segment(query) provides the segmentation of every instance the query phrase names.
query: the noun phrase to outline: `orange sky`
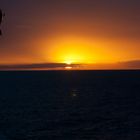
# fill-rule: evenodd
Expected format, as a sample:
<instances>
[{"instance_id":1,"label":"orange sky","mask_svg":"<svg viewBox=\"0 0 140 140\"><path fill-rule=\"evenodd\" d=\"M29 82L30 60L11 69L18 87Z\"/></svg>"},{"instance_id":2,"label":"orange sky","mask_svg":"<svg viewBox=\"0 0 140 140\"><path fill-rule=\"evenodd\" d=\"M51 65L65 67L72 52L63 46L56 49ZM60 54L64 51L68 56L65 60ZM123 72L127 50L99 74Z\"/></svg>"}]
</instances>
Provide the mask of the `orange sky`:
<instances>
[{"instance_id":1,"label":"orange sky","mask_svg":"<svg viewBox=\"0 0 140 140\"><path fill-rule=\"evenodd\" d=\"M100 63L112 63L129 61L136 60L140 60L140 27L139 29L140 21L139 15L140 11L139 6L140 2L137 0L129 1L114 0L114 3L109 0L105 2L103 0L95 1L86 0L74 1L54 0L53 2L41 0L40 1L34 0L27 1L23 0L19 1L15 0L12 1L12 6L10 0L2 0L1 5L6 14L2 26L3 31L3 35L0 39L0 65L6 64L10 64L55 63L89 63L97 64Z\"/></svg>"}]
</instances>

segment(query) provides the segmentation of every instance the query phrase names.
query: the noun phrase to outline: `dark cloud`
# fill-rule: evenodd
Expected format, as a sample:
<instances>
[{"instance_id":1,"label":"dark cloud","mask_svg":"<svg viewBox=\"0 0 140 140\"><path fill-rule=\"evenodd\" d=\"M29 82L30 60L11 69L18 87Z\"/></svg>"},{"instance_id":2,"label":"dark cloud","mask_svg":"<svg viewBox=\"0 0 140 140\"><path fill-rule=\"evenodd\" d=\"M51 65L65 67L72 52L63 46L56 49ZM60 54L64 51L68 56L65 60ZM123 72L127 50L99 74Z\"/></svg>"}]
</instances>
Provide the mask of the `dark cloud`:
<instances>
[{"instance_id":1,"label":"dark cloud","mask_svg":"<svg viewBox=\"0 0 140 140\"><path fill-rule=\"evenodd\" d=\"M19 64L11 65L0 65L0 70L23 70L28 69L26 70L35 69L43 69L41 70L45 69L47 70L51 69L55 69L53 70L58 69L65 69L65 67L69 66L67 65L68 64L62 63L40 63L38 64L21 64L17 65ZM70 66L74 68L76 68L80 66L80 64L72 64L70 65L69 65Z\"/></svg>"},{"instance_id":2,"label":"dark cloud","mask_svg":"<svg viewBox=\"0 0 140 140\"><path fill-rule=\"evenodd\" d=\"M132 60L130 61L118 63L121 65L127 68L132 68L136 69L136 68L140 69L140 60Z\"/></svg>"},{"instance_id":3,"label":"dark cloud","mask_svg":"<svg viewBox=\"0 0 140 140\"><path fill-rule=\"evenodd\" d=\"M44 63L28 64L23 64L7 65L0 65L0 70L63 70L67 67L69 66L73 68L71 69L94 69L92 70L97 69L140 69L140 60L132 60L134 61L130 61L115 63L106 63L90 64L74 64L68 65L64 63Z\"/></svg>"}]
</instances>

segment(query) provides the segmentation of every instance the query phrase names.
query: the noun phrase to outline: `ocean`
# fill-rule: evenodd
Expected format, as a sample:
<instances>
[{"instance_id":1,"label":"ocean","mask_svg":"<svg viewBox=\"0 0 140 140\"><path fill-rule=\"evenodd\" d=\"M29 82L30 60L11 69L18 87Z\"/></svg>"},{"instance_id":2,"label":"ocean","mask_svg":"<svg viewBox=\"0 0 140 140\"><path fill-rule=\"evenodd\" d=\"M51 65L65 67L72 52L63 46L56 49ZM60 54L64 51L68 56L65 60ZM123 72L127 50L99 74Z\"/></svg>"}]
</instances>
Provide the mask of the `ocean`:
<instances>
[{"instance_id":1,"label":"ocean","mask_svg":"<svg viewBox=\"0 0 140 140\"><path fill-rule=\"evenodd\" d=\"M140 71L136 70L131 71L129 70L108 71L110 70L101 71L72 71L69 70L65 71L11 71L0 72L0 140L72 140L140 140Z\"/></svg>"}]
</instances>

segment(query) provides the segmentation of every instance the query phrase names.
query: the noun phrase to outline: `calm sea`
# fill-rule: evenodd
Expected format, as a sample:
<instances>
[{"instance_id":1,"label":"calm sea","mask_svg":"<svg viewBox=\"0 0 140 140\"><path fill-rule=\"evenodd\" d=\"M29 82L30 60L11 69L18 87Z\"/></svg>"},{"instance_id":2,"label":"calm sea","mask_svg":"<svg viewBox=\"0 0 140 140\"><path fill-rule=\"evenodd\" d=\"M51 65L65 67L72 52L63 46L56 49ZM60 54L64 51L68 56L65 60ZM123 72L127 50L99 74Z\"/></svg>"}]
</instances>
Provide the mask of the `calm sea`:
<instances>
[{"instance_id":1,"label":"calm sea","mask_svg":"<svg viewBox=\"0 0 140 140\"><path fill-rule=\"evenodd\" d=\"M0 136L1 140L7 139L12 140L139 140L140 138L140 71L24 71L16 72L0 72Z\"/></svg>"}]
</instances>

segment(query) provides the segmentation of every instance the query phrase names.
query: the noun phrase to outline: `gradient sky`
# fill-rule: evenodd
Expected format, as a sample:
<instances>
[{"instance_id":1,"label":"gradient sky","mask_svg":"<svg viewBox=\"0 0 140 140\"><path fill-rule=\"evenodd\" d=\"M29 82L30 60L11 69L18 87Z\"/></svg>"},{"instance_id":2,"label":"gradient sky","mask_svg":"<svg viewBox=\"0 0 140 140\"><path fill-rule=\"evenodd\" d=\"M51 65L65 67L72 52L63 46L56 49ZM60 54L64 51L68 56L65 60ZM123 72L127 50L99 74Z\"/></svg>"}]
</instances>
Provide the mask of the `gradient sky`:
<instances>
[{"instance_id":1,"label":"gradient sky","mask_svg":"<svg viewBox=\"0 0 140 140\"><path fill-rule=\"evenodd\" d=\"M0 64L12 64L41 63L62 63L66 61L78 62L82 63L108 63L125 61L136 60L140 60L140 0L0 0L0 8L4 11L6 15L3 22L2 27L3 35L0 39Z\"/></svg>"}]
</instances>

